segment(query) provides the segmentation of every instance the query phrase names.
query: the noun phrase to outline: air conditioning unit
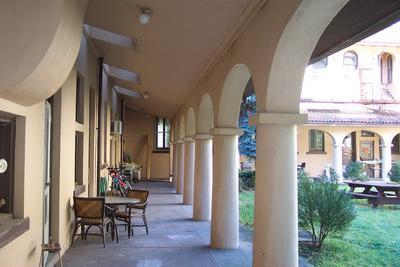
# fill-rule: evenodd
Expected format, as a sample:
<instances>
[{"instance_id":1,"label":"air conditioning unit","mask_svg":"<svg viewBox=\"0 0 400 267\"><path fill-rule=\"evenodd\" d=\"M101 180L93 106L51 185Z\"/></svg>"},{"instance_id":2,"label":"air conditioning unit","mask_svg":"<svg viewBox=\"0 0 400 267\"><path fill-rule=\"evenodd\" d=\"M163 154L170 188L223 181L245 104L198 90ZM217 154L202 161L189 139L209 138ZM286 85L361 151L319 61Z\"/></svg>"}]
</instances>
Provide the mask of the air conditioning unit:
<instances>
[{"instance_id":1,"label":"air conditioning unit","mask_svg":"<svg viewBox=\"0 0 400 267\"><path fill-rule=\"evenodd\" d=\"M122 135L122 121L112 121L111 124L111 134L114 135Z\"/></svg>"}]
</instances>

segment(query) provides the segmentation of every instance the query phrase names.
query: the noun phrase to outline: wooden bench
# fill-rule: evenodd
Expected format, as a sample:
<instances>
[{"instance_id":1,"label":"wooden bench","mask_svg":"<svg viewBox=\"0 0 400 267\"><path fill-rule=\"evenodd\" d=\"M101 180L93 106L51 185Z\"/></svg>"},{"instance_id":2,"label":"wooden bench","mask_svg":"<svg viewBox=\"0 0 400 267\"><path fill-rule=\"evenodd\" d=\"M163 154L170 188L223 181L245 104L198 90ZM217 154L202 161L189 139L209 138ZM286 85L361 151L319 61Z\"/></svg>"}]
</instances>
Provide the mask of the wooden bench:
<instances>
[{"instance_id":1,"label":"wooden bench","mask_svg":"<svg viewBox=\"0 0 400 267\"><path fill-rule=\"evenodd\" d=\"M387 204L391 205L400 204L400 197L380 197L378 196L374 198L368 198L368 204L374 205L375 206L380 205Z\"/></svg>"},{"instance_id":2,"label":"wooden bench","mask_svg":"<svg viewBox=\"0 0 400 267\"><path fill-rule=\"evenodd\" d=\"M356 199L367 199L378 198L377 193L378 192L373 192L377 194L370 194L360 193L352 192L348 192L349 195L351 195L351 198Z\"/></svg>"}]
</instances>

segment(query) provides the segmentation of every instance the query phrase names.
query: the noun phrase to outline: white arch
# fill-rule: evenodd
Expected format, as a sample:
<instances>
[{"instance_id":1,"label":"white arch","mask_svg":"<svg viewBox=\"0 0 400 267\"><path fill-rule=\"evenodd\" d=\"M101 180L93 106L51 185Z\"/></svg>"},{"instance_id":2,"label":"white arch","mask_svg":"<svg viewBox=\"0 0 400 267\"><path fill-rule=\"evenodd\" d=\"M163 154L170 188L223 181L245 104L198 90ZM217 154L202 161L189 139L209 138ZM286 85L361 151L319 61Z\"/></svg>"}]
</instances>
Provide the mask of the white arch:
<instances>
[{"instance_id":1,"label":"white arch","mask_svg":"<svg viewBox=\"0 0 400 267\"><path fill-rule=\"evenodd\" d=\"M187 113L186 122L186 136L188 137L192 137L196 132L196 122L195 115L194 111L192 107L190 107Z\"/></svg>"},{"instance_id":2,"label":"white arch","mask_svg":"<svg viewBox=\"0 0 400 267\"><path fill-rule=\"evenodd\" d=\"M173 141L177 142L176 141L179 139L179 123L178 121L174 121L173 126Z\"/></svg>"},{"instance_id":3,"label":"white arch","mask_svg":"<svg viewBox=\"0 0 400 267\"><path fill-rule=\"evenodd\" d=\"M0 9L0 32L3 37L0 46L0 58L2 58L2 68L0 74L0 91L1 97L23 105L31 105L46 99L57 91L67 78L74 64L79 51L84 17L87 1L67 0L49 0L37 1L22 0L18 1L10 1Z\"/></svg>"},{"instance_id":4,"label":"white arch","mask_svg":"<svg viewBox=\"0 0 400 267\"><path fill-rule=\"evenodd\" d=\"M277 112L298 113L304 72L313 51L321 35L327 26L349 0L332 0L328 1L314 0L302 1L287 25L280 39L275 52L268 81L266 99L265 111L270 112Z\"/></svg>"},{"instance_id":5,"label":"white arch","mask_svg":"<svg viewBox=\"0 0 400 267\"><path fill-rule=\"evenodd\" d=\"M240 109L240 105L243 94L245 87L251 76L250 71L246 65L242 64L236 64L230 71L227 76L224 83L219 101L219 105L217 121L217 127L237 127L238 123Z\"/></svg>"},{"instance_id":6,"label":"white arch","mask_svg":"<svg viewBox=\"0 0 400 267\"><path fill-rule=\"evenodd\" d=\"M201 134L209 134L210 128L211 130L214 126L214 121L213 123L214 117L214 112L212 100L209 94L204 94L201 100L199 107L197 126L197 132Z\"/></svg>"},{"instance_id":7,"label":"white arch","mask_svg":"<svg viewBox=\"0 0 400 267\"><path fill-rule=\"evenodd\" d=\"M186 134L185 133L185 119L183 115L180 120L179 127L179 139L181 139L185 138Z\"/></svg>"},{"instance_id":8,"label":"white arch","mask_svg":"<svg viewBox=\"0 0 400 267\"><path fill-rule=\"evenodd\" d=\"M344 142L346 137L354 132L360 132L365 131L370 132L378 136L380 141L383 143L387 142L388 141L392 139L388 138L385 138L388 140L384 140L386 139L379 133L373 130L367 129L369 130L355 129L357 130L348 131L347 134L345 134L342 140L342 144Z\"/></svg>"}]
</instances>

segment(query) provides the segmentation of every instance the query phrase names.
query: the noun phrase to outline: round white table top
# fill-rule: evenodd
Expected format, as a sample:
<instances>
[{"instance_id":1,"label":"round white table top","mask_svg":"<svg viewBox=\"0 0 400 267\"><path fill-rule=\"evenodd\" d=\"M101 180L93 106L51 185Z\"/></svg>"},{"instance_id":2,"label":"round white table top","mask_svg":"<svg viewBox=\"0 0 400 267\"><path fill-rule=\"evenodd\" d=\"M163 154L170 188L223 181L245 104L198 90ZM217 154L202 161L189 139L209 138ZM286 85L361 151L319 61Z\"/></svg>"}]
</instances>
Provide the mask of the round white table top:
<instances>
[{"instance_id":1,"label":"round white table top","mask_svg":"<svg viewBox=\"0 0 400 267\"><path fill-rule=\"evenodd\" d=\"M136 204L141 202L141 200L136 198L125 197L119 196L106 196L105 199L105 204L114 205L123 205Z\"/></svg>"}]
</instances>

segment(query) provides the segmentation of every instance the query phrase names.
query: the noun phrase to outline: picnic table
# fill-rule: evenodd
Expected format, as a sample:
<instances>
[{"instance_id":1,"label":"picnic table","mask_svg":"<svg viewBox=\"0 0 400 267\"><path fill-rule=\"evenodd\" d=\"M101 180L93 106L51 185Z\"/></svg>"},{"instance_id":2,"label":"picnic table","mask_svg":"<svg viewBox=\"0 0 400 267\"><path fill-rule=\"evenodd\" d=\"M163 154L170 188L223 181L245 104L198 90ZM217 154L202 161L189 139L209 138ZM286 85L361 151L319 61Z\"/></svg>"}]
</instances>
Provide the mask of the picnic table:
<instances>
[{"instance_id":1,"label":"picnic table","mask_svg":"<svg viewBox=\"0 0 400 267\"><path fill-rule=\"evenodd\" d=\"M386 204L400 204L400 184L372 181L368 181L364 182L360 181L352 182L347 182L347 184L350 188L349 194L351 194L352 198L359 199L367 199L368 203L374 206ZM357 188L361 188L364 190L361 192L354 192ZM374 188L376 190L370 190Z\"/></svg>"}]
</instances>

